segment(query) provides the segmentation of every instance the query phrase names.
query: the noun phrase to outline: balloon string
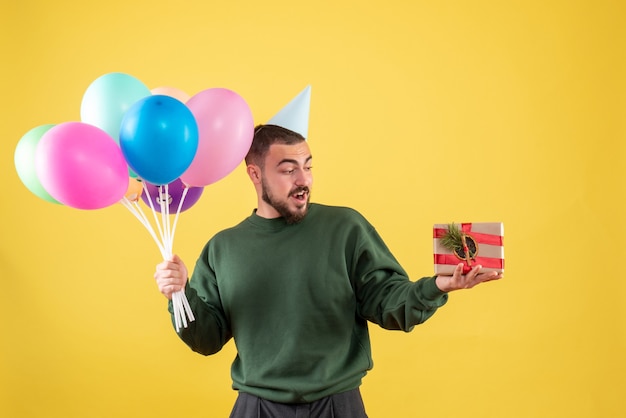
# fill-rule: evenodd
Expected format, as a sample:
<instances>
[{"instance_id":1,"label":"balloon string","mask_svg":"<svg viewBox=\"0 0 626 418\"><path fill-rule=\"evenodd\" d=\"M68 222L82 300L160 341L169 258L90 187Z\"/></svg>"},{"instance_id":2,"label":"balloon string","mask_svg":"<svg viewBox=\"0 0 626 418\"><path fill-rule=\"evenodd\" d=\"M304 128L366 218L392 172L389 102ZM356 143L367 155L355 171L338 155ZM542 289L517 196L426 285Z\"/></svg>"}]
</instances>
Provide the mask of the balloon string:
<instances>
[{"instance_id":1,"label":"balloon string","mask_svg":"<svg viewBox=\"0 0 626 418\"><path fill-rule=\"evenodd\" d=\"M140 215L142 220L144 224L149 226L150 229L156 237L156 234L154 234L154 230L150 224L150 223L147 217L137 202L133 202L136 212Z\"/></svg>"},{"instance_id":2,"label":"balloon string","mask_svg":"<svg viewBox=\"0 0 626 418\"><path fill-rule=\"evenodd\" d=\"M173 241L177 224L181 210L189 189L189 187L184 187L182 195L177 210L174 222L174 226L173 226L171 238L173 243ZM195 320L192 310L184 293L181 291L182 295L181 300L185 312L189 318L190 322Z\"/></svg>"},{"instance_id":3,"label":"balloon string","mask_svg":"<svg viewBox=\"0 0 626 418\"><path fill-rule=\"evenodd\" d=\"M179 203L176 213L172 230L171 236L171 240L170 245L174 246L173 245L173 242L177 224L182 207L188 191L189 189L188 187L184 187L180 202Z\"/></svg>"},{"instance_id":4,"label":"balloon string","mask_svg":"<svg viewBox=\"0 0 626 418\"><path fill-rule=\"evenodd\" d=\"M153 202L146 183L144 182L143 184L145 193L148 198L149 205L151 209L154 219L158 229L161 240L161 242L164 242L163 232L159 222ZM167 255L165 251L163 251L164 255L163 254L164 259L168 259ZM158 194L158 189L157 192Z\"/></svg>"},{"instance_id":5,"label":"balloon string","mask_svg":"<svg viewBox=\"0 0 626 418\"><path fill-rule=\"evenodd\" d=\"M159 186L157 190L161 212L161 224L159 221L153 202L145 182L144 181L143 185L161 240L159 241L155 231L147 217L136 201L135 203L136 209L125 196L121 202L147 229L157 245L164 259L169 259L172 255L174 235L177 223L188 188L184 188L182 196L178 206L173 226L170 229L169 193L169 185ZM196 320L185 294L183 290L172 293L172 301L174 313L174 320L177 333L182 327L187 328L188 324L187 317L190 322Z\"/></svg>"},{"instance_id":6,"label":"balloon string","mask_svg":"<svg viewBox=\"0 0 626 418\"><path fill-rule=\"evenodd\" d=\"M148 231L154 240L158 247L162 255L164 255L164 249L162 245L159 241L151 225L147 220L144 215L141 211L134 208L129 200L125 196L120 202L123 206L127 208L140 222Z\"/></svg>"},{"instance_id":7,"label":"balloon string","mask_svg":"<svg viewBox=\"0 0 626 418\"><path fill-rule=\"evenodd\" d=\"M190 321L190 322L195 321L195 316L194 318L193 312L191 308L184 292L180 292L182 293L182 300L184 309Z\"/></svg>"},{"instance_id":8,"label":"balloon string","mask_svg":"<svg viewBox=\"0 0 626 418\"><path fill-rule=\"evenodd\" d=\"M182 301L186 300L185 294L181 291L175 292L176 294L176 298L177 302L178 310L183 327L187 328L188 324L186 319L184 307L184 302Z\"/></svg>"},{"instance_id":9,"label":"balloon string","mask_svg":"<svg viewBox=\"0 0 626 418\"><path fill-rule=\"evenodd\" d=\"M146 215L139 204L136 202L133 203L137 209L138 214L139 213L143 220L145 225L153 239L156 243L163 258L165 259L166 255L165 249L162 243L158 238L155 231Z\"/></svg>"},{"instance_id":10,"label":"balloon string","mask_svg":"<svg viewBox=\"0 0 626 418\"><path fill-rule=\"evenodd\" d=\"M175 310L180 314L179 324L181 321L183 327L187 328L187 319L185 315L189 318L189 321L194 321L195 318L187 299L183 291L179 291L174 294L172 299L176 301ZM169 244L170 252L173 247L173 243L177 224L184 201L188 191L188 187L184 187L180 202L179 202L175 216L173 227L169 231L169 222L168 224ZM168 222L170 213L168 204L168 220Z\"/></svg>"},{"instance_id":11,"label":"balloon string","mask_svg":"<svg viewBox=\"0 0 626 418\"><path fill-rule=\"evenodd\" d=\"M181 321L179 311L180 313L180 308L178 302L178 296L176 291L172 296L172 301L174 313L174 317L176 329L177 333L181 327Z\"/></svg>"},{"instance_id":12,"label":"balloon string","mask_svg":"<svg viewBox=\"0 0 626 418\"><path fill-rule=\"evenodd\" d=\"M168 214L169 202L169 196L168 192L167 185L163 186L159 186L158 189L160 209L161 216L162 230L162 234L163 244L168 258L172 256L169 241L169 218Z\"/></svg>"},{"instance_id":13,"label":"balloon string","mask_svg":"<svg viewBox=\"0 0 626 418\"><path fill-rule=\"evenodd\" d=\"M173 246L170 228L170 222L169 211L170 205L169 184L158 186L159 200L161 216L163 243L165 250L167 260L172 256L172 250ZM182 326L186 328L187 324L184 312L184 306L183 306L181 292L174 292L172 295L172 300L177 333Z\"/></svg>"},{"instance_id":14,"label":"balloon string","mask_svg":"<svg viewBox=\"0 0 626 418\"><path fill-rule=\"evenodd\" d=\"M171 237L170 218L170 205L169 201L170 197L169 192L169 185L167 184L164 186L165 190L165 195L167 198L165 206L165 224L164 228L166 232L166 240L165 244L169 254L171 255L173 246Z\"/></svg>"}]
</instances>

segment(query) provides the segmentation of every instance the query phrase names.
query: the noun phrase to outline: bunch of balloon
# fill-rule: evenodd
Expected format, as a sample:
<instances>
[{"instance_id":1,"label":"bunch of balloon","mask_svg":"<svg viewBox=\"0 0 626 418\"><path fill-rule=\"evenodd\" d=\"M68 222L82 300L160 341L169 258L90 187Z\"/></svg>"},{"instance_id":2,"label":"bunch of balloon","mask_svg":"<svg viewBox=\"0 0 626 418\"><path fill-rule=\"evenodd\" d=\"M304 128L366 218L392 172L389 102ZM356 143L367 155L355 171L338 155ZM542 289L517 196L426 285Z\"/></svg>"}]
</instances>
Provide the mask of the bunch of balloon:
<instances>
[{"instance_id":1,"label":"bunch of balloon","mask_svg":"<svg viewBox=\"0 0 626 418\"><path fill-rule=\"evenodd\" d=\"M28 189L43 200L80 209L99 209L119 202L131 212L149 232L165 259L171 257L175 230L179 215L197 202L205 186L220 180L236 168L246 155L252 142L254 125L251 111L243 98L231 90L220 88L207 89L191 97L182 91L172 87L160 87L150 90L138 78L122 73L109 73L98 78L89 85L83 96L80 109L81 121L42 125L28 131L19 141L14 156L18 176ZM173 295L174 314L177 331L195 319L184 293L180 291ZM138 203L140 199L151 207L157 231ZM175 214L174 223L170 224L170 214Z\"/></svg>"},{"instance_id":2,"label":"bunch of balloon","mask_svg":"<svg viewBox=\"0 0 626 418\"><path fill-rule=\"evenodd\" d=\"M164 209L160 223L153 206L154 217L159 233L159 237L138 203L142 183L149 180L164 186L167 194L167 184L175 179L187 168L197 149L197 126L194 118L184 104L174 98L154 95L143 82L130 75L116 72L103 75L92 82L84 93L81 104L81 120L105 131L113 138L124 159L127 182L127 189L119 202L133 214L150 233L164 258L171 256L175 230L170 228L169 212ZM186 318L193 322L194 318L186 299L178 292L174 298L177 331L181 325L187 326Z\"/></svg>"}]
</instances>

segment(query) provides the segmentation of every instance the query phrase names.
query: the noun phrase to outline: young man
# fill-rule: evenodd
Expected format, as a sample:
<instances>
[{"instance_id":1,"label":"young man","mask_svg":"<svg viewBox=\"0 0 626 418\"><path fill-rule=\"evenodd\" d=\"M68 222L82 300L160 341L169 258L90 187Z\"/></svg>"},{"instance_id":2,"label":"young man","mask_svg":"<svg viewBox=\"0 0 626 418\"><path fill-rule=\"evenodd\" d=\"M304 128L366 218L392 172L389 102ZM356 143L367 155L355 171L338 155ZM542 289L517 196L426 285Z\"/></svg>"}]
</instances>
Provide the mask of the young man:
<instances>
[{"instance_id":1,"label":"young man","mask_svg":"<svg viewBox=\"0 0 626 418\"><path fill-rule=\"evenodd\" d=\"M463 276L460 264L452 276L426 277L412 282L371 224L353 209L309 203L313 179L311 170L312 156L307 143L301 135L278 126L261 125L256 128L251 148L246 158L247 172L256 190L259 206L239 224L216 234L205 246L197 262L190 282L185 264L176 256L158 265L155 276L160 291L170 300L173 292L184 289L196 319L180 332L180 338L193 350L205 355L216 353L233 337L238 353L232 365L233 388L240 392L230 417L236 418L287 417L327 417L358 418L367 417L359 391L361 380L372 366L367 321L388 329L409 331L432 316L447 300L448 292L502 277L498 272L481 273L479 265Z\"/></svg>"}]
</instances>

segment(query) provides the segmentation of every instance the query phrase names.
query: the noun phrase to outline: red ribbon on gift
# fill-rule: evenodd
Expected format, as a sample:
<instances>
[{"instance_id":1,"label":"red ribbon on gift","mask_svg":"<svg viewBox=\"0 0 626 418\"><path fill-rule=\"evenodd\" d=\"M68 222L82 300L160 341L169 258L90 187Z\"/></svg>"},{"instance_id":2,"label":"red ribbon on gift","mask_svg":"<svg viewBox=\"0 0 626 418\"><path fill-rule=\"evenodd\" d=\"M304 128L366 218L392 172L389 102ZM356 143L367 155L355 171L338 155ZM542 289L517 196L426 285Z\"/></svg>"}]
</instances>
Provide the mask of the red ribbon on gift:
<instances>
[{"instance_id":1,"label":"red ribbon on gift","mask_svg":"<svg viewBox=\"0 0 626 418\"><path fill-rule=\"evenodd\" d=\"M456 265L462 262L464 265L464 274L472 269L467 263L467 261L461 260L453 254L434 254L434 260L435 264L441 264ZM480 265L484 268L504 269L504 260L499 258L476 257L472 260L474 264Z\"/></svg>"},{"instance_id":2,"label":"red ribbon on gift","mask_svg":"<svg viewBox=\"0 0 626 418\"><path fill-rule=\"evenodd\" d=\"M471 230L472 223L464 223L460 225L462 231L474 238L477 243L488 244L490 245L501 246L503 245L503 237L499 235L490 234L473 232ZM433 228L433 238L441 238L448 233L448 229L444 228Z\"/></svg>"}]
</instances>

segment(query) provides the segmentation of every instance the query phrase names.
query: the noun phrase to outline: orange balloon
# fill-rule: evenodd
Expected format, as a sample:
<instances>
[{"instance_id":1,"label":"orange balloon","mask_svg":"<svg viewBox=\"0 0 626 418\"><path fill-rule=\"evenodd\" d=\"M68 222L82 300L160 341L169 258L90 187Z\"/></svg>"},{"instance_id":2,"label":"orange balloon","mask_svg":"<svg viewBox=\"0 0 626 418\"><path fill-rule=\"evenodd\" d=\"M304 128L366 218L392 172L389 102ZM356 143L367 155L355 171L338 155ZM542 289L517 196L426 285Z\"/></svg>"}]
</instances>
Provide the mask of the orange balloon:
<instances>
[{"instance_id":1,"label":"orange balloon","mask_svg":"<svg viewBox=\"0 0 626 418\"><path fill-rule=\"evenodd\" d=\"M129 178L129 185L125 197L132 202L137 202L141 196L143 189L143 185L142 181L135 178Z\"/></svg>"},{"instance_id":2,"label":"orange balloon","mask_svg":"<svg viewBox=\"0 0 626 418\"><path fill-rule=\"evenodd\" d=\"M183 103L185 103L190 99L190 95L179 89L172 87L164 86L160 86L162 87L158 87L151 89L152 95L163 95L175 98Z\"/></svg>"}]
</instances>

